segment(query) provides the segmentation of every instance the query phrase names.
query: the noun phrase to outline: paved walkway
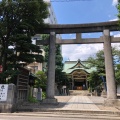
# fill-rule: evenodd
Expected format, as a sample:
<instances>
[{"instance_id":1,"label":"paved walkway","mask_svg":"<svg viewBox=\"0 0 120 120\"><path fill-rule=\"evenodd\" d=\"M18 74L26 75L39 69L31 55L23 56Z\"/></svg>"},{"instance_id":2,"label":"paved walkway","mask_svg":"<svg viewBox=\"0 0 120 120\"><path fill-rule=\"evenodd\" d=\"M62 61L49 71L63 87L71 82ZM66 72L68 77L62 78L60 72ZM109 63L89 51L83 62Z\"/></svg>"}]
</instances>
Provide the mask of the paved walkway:
<instances>
[{"instance_id":1,"label":"paved walkway","mask_svg":"<svg viewBox=\"0 0 120 120\"><path fill-rule=\"evenodd\" d=\"M66 104L62 109L63 110L101 110L86 96L73 96Z\"/></svg>"},{"instance_id":2,"label":"paved walkway","mask_svg":"<svg viewBox=\"0 0 120 120\"><path fill-rule=\"evenodd\" d=\"M105 98L96 96L56 96L56 99L57 97L59 103L59 107L55 109L64 110L86 110L90 111L88 110L93 111L105 111L103 110L112 111L120 111L120 110L115 107L112 107L104 106L104 102Z\"/></svg>"},{"instance_id":3,"label":"paved walkway","mask_svg":"<svg viewBox=\"0 0 120 120\"><path fill-rule=\"evenodd\" d=\"M96 96L57 96L54 98L57 98L59 104L51 104L35 103L28 103L21 105L18 107L18 111L47 111L45 110L50 111L67 111L65 112L69 111L76 112L74 111L94 112L96 111L97 112L101 111L102 113L106 111L110 111L114 113L115 112L120 112L120 109L119 109L115 107L110 107L104 106L104 102L105 98Z\"/></svg>"}]
</instances>

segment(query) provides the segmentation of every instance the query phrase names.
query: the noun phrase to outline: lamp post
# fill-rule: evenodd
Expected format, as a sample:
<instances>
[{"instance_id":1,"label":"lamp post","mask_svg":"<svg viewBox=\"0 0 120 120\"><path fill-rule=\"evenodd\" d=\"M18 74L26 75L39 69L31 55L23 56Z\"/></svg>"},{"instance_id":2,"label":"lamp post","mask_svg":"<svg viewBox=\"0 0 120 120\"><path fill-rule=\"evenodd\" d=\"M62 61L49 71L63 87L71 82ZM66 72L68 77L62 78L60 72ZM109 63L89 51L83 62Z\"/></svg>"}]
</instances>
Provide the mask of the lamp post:
<instances>
[{"instance_id":1,"label":"lamp post","mask_svg":"<svg viewBox=\"0 0 120 120\"><path fill-rule=\"evenodd\" d=\"M36 61L35 62L36 59L34 57L34 75L36 71L35 69L35 65Z\"/></svg>"},{"instance_id":2,"label":"lamp post","mask_svg":"<svg viewBox=\"0 0 120 120\"><path fill-rule=\"evenodd\" d=\"M34 75L35 73L35 61L34 63Z\"/></svg>"}]
</instances>

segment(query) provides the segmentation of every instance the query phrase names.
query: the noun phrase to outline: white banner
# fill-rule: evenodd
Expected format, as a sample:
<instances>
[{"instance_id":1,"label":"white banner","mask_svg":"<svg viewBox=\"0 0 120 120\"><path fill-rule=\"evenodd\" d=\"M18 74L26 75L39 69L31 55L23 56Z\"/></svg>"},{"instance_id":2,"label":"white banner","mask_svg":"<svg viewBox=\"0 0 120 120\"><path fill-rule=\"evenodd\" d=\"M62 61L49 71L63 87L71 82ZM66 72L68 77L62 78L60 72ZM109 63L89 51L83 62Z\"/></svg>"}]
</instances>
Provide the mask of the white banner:
<instances>
[{"instance_id":1,"label":"white banner","mask_svg":"<svg viewBox=\"0 0 120 120\"><path fill-rule=\"evenodd\" d=\"M6 101L7 99L8 86L8 84L0 84L0 101Z\"/></svg>"}]
</instances>

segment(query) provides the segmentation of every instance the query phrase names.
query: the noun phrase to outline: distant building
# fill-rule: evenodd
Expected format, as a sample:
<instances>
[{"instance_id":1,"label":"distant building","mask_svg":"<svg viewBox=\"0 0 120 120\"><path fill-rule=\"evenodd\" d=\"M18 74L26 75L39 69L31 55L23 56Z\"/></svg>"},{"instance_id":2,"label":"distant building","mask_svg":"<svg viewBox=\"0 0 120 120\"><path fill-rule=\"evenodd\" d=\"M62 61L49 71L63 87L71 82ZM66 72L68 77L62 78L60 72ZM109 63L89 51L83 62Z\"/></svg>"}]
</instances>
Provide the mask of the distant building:
<instances>
[{"instance_id":1,"label":"distant building","mask_svg":"<svg viewBox=\"0 0 120 120\"><path fill-rule=\"evenodd\" d=\"M92 71L96 69L94 68L88 68L88 64L87 61L83 61L77 60L79 61L65 61L63 71L64 72L67 74L71 82L70 81L70 86L71 88L69 89L82 90L88 89L88 83L87 78Z\"/></svg>"},{"instance_id":2,"label":"distant building","mask_svg":"<svg viewBox=\"0 0 120 120\"><path fill-rule=\"evenodd\" d=\"M43 21L48 24L57 24L57 20L55 14L51 3L50 0L44 0L46 3L47 1L49 14L48 18L47 18ZM44 71L45 67L46 67L45 64L46 63L39 63L35 62L33 63L32 63L27 66L31 71L33 73L35 73L39 70ZM32 37L33 43L34 44L36 44L36 40L42 40L42 38L40 34L36 34L36 35ZM60 39L61 39L61 36L57 34L56 37ZM43 49L42 48L42 52L43 50L42 55L45 56L45 53ZM31 53L34 54L36 53Z\"/></svg>"},{"instance_id":3,"label":"distant building","mask_svg":"<svg viewBox=\"0 0 120 120\"><path fill-rule=\"evenodd\" d=\"M55 14L51 3L50 0L43 0L48 4L48 8L49 14L48 18L45 19L45 23L52 24L57 24L57 20Z\"/></svg>"}]
</instances>

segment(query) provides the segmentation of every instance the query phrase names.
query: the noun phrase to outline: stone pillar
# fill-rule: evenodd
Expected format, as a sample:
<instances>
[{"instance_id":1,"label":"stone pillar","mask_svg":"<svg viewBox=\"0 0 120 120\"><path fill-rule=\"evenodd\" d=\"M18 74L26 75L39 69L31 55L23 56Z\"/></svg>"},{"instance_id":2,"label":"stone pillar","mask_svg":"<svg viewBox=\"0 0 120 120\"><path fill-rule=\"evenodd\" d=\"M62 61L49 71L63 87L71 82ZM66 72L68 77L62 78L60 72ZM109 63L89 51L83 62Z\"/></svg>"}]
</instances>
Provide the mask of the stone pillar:
<instances>
[{"instance_id":1,"label":"stone pillar","mask_svg":"<svg viewBox=\"0 0 120 120\"><path fill-rule=\"evenodd\" d=\"M49 48L49 52L48 67L48 71L47 86L47 91L46 89L47 94L47 98L43 100L43 103L57 103L57 101L54 97L55 93L55 48L56 50L55 45L56 37L55 32L51 32L50 35Z\"/></svg>"},{"instance_id":2,"label":"stone pillar","mask_svg":"<svg viewBox=\"0 0 120 120\"><path fill-rule=\"evenodd\" d=\"M109 30L105 30L103 31L104 37L103 36L104 42L104 48L105 62L106 77L107 89L107 99L116 99L117 98L116 87L115 78L114 71L113 60L112 55L111 44L110 35L110 31Z\"/></svg>"}]
</instances>

